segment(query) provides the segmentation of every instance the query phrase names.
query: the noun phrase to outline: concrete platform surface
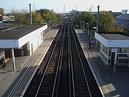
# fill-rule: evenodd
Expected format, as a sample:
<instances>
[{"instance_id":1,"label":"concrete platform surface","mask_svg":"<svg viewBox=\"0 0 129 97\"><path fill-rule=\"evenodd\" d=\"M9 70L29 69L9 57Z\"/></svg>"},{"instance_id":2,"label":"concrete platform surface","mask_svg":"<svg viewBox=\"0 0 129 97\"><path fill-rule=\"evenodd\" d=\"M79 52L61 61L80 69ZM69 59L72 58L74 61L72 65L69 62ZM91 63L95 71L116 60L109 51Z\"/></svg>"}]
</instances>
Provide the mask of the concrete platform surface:
<instances>
[{"instance_id":1,"label":"concrete platform surface","mask_svg":"<svg viewBox=\"0 0 129 97\"><path fill-rule=\"evenodd\" d=\"M90 64L90 66L94 75L97 80L97 82L99 85L99 87L103 93L104 97L129 97L129 75L128 77L129 73L129 67L125 66L121 66L117 67L116 72L113 72L113 67L111 66L106 66L101 59L97 50L95 46L96 45L92 45L92 49L89 49L88 46L88 37L87 33L82 31L83 30L76 30L77 35L82 48L85 55L88 60L88 61Z\"/></svg>"},{"instance_id":2,"label":"concrete platform surface","mask_svg":"<svg viewBox=\"0 0 129 97\"><path fill-rule=\"evenodd\" d=\"M4 69L0 68L0 97L6 97L6 95L11 89L13 87L20 77L24 72L27 68L32 68L34 71L35 69L41 60L42 60L50 46L58 30L59 29L53 29L48 32L44 34L44 41L31 56L17 57L16 60L16 64L17 72L13 71L13 66L10 58L10 61L6 66ZM33 72L32 73L33 75Z\"/></svg>"}]
</instances>

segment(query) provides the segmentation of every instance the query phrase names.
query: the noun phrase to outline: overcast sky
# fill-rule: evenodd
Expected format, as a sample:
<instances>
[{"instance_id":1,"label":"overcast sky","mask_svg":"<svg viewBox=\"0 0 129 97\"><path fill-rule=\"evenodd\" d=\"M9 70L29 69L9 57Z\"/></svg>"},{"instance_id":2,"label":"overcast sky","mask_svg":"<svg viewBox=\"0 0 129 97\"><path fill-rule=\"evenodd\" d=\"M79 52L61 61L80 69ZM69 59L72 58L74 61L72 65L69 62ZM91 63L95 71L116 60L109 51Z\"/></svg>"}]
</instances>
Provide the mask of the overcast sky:
<instances>
[{"instance_id":1,"label":"overcast sky","mask_svg":"<svg viewBox=\"0 0 129 97\"><path fill-rule=\"evenodd\" d=\"M100 5L101 6L101 10L108 10L108 11L110 10L119 12L123 9L127 9L129 10L128 0L1 0L0 3L0 7L5 9L6 12L10 12L10 10L15 9L15 10L28 9L28 4L30 3L32 4L32 8L35 9L39 9L43 8L54 9L54 11L58 12L69 11L73 9L82 10L86 10L87 12L90 6L92 9L92 11L96 11L97 9L97 5Z\"/></svg>"}]
</instances>

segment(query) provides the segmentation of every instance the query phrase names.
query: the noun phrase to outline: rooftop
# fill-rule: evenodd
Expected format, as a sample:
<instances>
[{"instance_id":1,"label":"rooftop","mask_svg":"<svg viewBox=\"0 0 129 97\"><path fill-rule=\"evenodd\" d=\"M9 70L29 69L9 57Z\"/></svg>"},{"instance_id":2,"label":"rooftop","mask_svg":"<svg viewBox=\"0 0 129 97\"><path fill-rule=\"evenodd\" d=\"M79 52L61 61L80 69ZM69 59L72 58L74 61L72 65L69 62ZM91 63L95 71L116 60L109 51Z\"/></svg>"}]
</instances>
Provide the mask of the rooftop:
<instances>
[{"instance_id":1,"label":"rooftop","mask_svg":"<svg viewBox=\"0 0 129 97\"><path fill-rule=\"evenodd\" d=\"M116 19L125 20L129 20L129 14L124 14L117 16Z\"/></svg>"},{"instance_id":2,"label":"rooftop","mask_svg":"<svg viewBox=\"0 0 129 97\"><path fill-rule=\"evenodd\" d=\"M0 40L5 39L18 39L26 35L39 28L40 27L44 26L42 25L23 25L25 26L20 26L16 28L9 30L1 32L0 33Z\"/></svg>"},{"instance_id":3,"label":"rooftop","mask_svg":"<svg viewBox=\"0 0 129 97\"><path fill-rule=\"evenodd\" d=\"M103 32L105 33L100 33L100 35L109 40L129 40L129 35L123 32Z\"/></svg>"},{"instance_id":4,"label":"rooftop","mask_svg":"<svg viewBox=\"0 0 129 97\"><path fill-rule=\"evenodd\" d=\"M99 42L107 47L120 48L129 48L129 35L127 33L119 32L107 32L109 33L105 32L103 33L95 33L95 37Z\"/></svg>"}]
</instances>

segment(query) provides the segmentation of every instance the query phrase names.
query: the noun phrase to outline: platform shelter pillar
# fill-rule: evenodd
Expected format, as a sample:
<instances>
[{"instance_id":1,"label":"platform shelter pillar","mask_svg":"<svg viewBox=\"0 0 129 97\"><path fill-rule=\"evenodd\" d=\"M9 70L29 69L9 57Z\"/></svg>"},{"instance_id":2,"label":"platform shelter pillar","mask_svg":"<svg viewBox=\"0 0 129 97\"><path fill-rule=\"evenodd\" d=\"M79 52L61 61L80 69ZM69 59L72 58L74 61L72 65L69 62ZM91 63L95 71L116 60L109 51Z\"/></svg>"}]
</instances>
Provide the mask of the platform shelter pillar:
<instances>
[{"instance_id":1,"label":"platform shelter pillar","mask_svg":"<svg viewBox=\"0 0 129 97\"><path fill-rule=\"evenodd\" d=\"M13 64L13 70L16 71L16 63L15 58L14 49L11 49L12 56Z\"/></svg>"}]
</instances>

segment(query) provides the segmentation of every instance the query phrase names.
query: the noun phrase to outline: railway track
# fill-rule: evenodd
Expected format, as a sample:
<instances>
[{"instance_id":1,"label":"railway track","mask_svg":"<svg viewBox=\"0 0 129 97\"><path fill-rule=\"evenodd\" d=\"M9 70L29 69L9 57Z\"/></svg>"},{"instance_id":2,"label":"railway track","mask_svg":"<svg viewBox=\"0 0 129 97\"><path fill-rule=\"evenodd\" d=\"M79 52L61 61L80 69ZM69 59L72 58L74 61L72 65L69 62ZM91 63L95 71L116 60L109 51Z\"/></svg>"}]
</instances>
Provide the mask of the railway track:
<instances>
[{"instance_id":1,"label":"railway track","mask_svg":"<svg viewBox=\"0 0 129 97\"><path fill-rule=\"evenodd\" d=\"M68 74L69 76L68 65L68 55L67 51L68 47L68 41L67 43L68 38L68 34L69 28L68 30L68 25L66 25L65 30L64 41L64 45L62 49L62 59L60 63L59 73L58 74L57 78L55 82L56 84L55 83L55 88L53 89L54 91L53 90L54 95L51 97L69 97L69 78Z\"/></svg>"},{"instance_id":2,"label":"railway track","mask_svg":"<svg viewBox=\"0 0 129 97\"><path fill-rule=\"evenodd\" d=\"M43 61L43 63L41 63L41 65L38 70L32 81L30 86L29 86L27 91L24 96L25 97L29 97L27 96L34 97L42 97L40 96L47 97L51 97L53 94L53 87L54 89L53 85L55 84L55 80L59 70L58 70L60 65L60 61L62 56L62 52L63 44L65 42L61 42L64 40L64 35L66 34L61 34L65 32L65 28L63 26L65 26L65 23L60 30L59 31L54 41L54 42L50 48L49 55L47 55ZM42 66L45 66L43 69Z\"/></svg>"},{"instance_id":3,"label":"railway track","mask_svg":"<svg viewBox=\"0 0 129 97\"><path fill-rule=\"evenodd\" d=\"M77 37L75 32L72 26L71 28L71 32L72 32L71 34L73 35L70 35L72 40L71 41L73 40L73 43L71 45L73 49L70 51L75 51L73 52L72 53L74 57L72 57L73 61L72 60L73 64L73 70L74 74L73 75L74 81L75 97L84 97L85 94L85 97L102 97L102 95L95 80L93 75L91 71L88 63L85 57ZM74 49L76 50L73 50Z\"/></svg>"},{"instance_id":4,"label":"railway track","mask_svg":"<svg viewBox=\"0 0 129 97\"><path fill-rule=\"evenodd\" d=\"M38 69L27 90L24 95L24 97L102 97L101 93L96 82L92 73L90 69L87 61L83 53L82 49L80 45L73 27L70 21L65 21L62 25L59 31L46 55Z\"/></svg>"}]
</instances>

